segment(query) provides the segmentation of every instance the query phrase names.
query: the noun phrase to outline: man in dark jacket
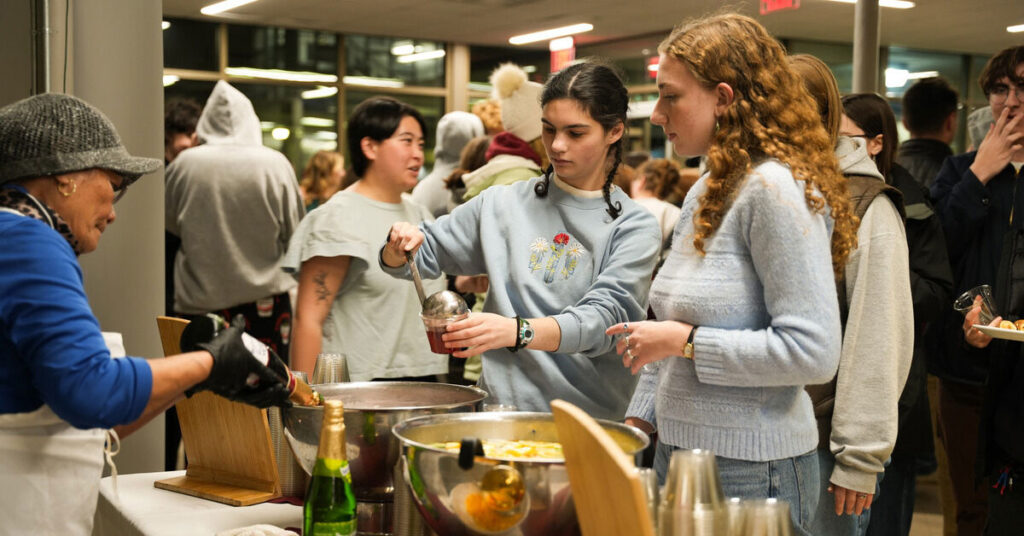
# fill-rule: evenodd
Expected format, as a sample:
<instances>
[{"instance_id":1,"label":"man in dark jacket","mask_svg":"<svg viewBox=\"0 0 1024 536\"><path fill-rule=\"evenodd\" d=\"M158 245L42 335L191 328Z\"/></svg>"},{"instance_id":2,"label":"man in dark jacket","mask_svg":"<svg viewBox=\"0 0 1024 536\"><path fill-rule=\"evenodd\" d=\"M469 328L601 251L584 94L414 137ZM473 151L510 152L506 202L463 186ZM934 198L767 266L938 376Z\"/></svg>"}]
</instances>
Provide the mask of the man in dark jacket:
<instances>
[{"instance_id":1,"label":"man in dark jacket","mask_svg":"<svg viewBox=\"0 0 1024 536\"><path fill-rule=\"evenodd\" d=\"M1024 313L1024 296L1011 293L1009 282L1014 240L1024 232L1024 188L1019 188L1024 155L1024 45L1000 51L986 64L979 82L991 105L995 123L976 151L948 158L932 186L931 193L942 221L954 274L955 295L981 284L994 285L998 311ZM980 534L985 524L986 503L998 502L1002 512L1005 495L987 493L980 481L995 474L976 474L975 465L979 455L990 461L993 453L980 450L977 440L984 398L992 394L985 386L989 373L986 360L992 349L970 351L964 343L963 321L953 309L947 309L943 340L934 337L935 347L930 353L932 370L940 379L939 424L942 438L948 454L958 512L959 534ZM968 331L968 338L977 336L973 329ZM981 467L992 468L990 462Z\"/></svg>"},{"instance_id":2,"label":"man in dark jacket","mask_svg":"<svg viewBox=\"0 0 1024 536\"><path fill-rule=\"evenodd\" d=\"M942 78L934 77L920 80L909 88L903 96L903 123L910 133L911 138L900 145L897 157L897 163L905 168L919 184L927 188L931 185L939 171L945 158L953 154L949 144L953 141L957 127L958 93Z\"/></svg>"}]
</instances>

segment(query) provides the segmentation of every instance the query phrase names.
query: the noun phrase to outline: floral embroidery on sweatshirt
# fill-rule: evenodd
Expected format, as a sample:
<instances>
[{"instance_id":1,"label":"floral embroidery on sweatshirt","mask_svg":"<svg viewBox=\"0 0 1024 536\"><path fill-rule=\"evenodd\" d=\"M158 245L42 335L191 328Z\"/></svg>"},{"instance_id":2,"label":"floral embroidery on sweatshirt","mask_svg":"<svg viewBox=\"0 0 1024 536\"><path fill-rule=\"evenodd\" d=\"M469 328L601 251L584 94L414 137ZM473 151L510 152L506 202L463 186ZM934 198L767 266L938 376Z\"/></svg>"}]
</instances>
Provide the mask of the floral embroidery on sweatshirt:
<instances>
[{"instance_id":1,"label":"floral embroidery on sweatshirt","mask_svg":"<svg viewBox=\"0 0 1024 536\"><path fill-rule=\"evenodd\" d=\"M535 238L530 244L530 256L529 265L531 272L544 269L544 283L552 283L558 274L563 279L567 279L573 275L581 257L587 252L584 246L564 232L555 235L551 242L542 237Z\"/></svg>"}]
</instances>

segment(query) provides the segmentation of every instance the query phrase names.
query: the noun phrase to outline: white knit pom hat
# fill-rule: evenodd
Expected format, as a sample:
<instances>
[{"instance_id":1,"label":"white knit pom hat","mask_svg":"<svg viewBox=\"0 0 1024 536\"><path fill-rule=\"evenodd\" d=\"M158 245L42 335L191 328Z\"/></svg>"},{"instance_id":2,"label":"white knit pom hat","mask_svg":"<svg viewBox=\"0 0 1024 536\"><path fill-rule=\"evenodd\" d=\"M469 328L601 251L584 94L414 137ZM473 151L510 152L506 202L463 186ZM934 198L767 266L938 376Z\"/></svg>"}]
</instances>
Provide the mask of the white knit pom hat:
<instances>
[{"instance_id":1,"label":"white knit pom hat","mask_svg":"<svg viewBox=\"0 0 1024 536\"><path fill-rule=\"evenodd\" d=\"M528 142L540 137L542 129L541 117L542 111L540 100L543 86L535 82L529 81L526 73L518 65L507 63L499 66L491 75L490 82L493 87L493 97L500 101L502 122L505 130Z\"/></svg>"}]
</instances>

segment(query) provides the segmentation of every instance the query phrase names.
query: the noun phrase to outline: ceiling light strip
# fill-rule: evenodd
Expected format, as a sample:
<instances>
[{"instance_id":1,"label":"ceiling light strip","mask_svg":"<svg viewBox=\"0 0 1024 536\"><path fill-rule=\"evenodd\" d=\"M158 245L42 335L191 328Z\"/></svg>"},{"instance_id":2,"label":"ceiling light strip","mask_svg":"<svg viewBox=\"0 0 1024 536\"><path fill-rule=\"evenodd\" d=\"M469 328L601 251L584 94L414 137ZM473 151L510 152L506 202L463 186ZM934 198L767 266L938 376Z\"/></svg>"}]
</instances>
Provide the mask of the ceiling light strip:
<instances>
[{"instance_id":1,"label":"ceiling light strip","mask_svg":"<svg viewBox=\"0 0 1024 536\"><path fill-rule=\"evenodd\" d=\"M399 63L410 63L440 58L444 57L446 53L443 49L398 56L395 60Z\"/></svg>"},{"instance_id":2,"label":"ceiling light strip","mask_svg":"<svg viewBox=\"0 0 1024 536\"><path fill-rule=\"evenodd\" d=\"M1024 32L1024 24L1021 24L1017 25L1009 26L1006 28L1007 32L1013 33L1017 33Z\"/></svg>"},{"instance_id":3,"label":"ceiling light strip","mask_svg":"<svg viewBox=\"0 0 1024 536\"><path fill-rule=\"evenodd\" d=\"M205 15L214 15L257 1L255 0L226 0L208 5L200 9L200 12Z\"/></svg>"},{"instance_id":4,"label":"ceiling light strip","mask_svg":"<svg viewBox=\"0 0 1024 536\"><path fill-rule=\"evenodd\" d=\"M337 83L338 79L336 75L297 71L293 71L270 69L264 69L244 67L226 67L225 74L232 76L298 82L315 82L332 84Z\"/></svg>"},{"instance_id":5,"label":"ceiling light strip","mask_svg":"<svg viewBox=\"0 0 1024 536\"><path fill-rule=\"evenodd\" d=\"M541 41L545 41L560 37L586 32L593 30L593 25L586 23L581 23L572 25L520 35L509 38L509 44L518 45Z\"/></svg>"}]
</instances>

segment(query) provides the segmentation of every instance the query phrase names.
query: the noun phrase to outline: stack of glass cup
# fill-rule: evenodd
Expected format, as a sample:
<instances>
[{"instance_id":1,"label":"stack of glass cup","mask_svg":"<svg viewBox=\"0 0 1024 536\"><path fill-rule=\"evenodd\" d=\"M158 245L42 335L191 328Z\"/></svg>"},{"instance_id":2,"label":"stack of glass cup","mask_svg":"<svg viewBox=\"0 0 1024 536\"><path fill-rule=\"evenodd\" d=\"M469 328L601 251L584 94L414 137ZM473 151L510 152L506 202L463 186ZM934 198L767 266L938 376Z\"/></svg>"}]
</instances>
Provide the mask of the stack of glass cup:
<instances>
[{"instance_id":1,"label":"stack of glass cup","mask_svg":"<svg viewBox=\"0 0 1024 536\"><path fill-rule=\"evenodd\" d=\"M722 491L715 456L709 450L677 450L672 454L665 485L658 498L657 485L652 483L653 478L648 470L640 469L640 474L648 494L649 504L657 503L656 527L658 536L791 536L793 532L788 503L774 499L754 500L726 499Z\"/></svg>"},{"instance_id":2,"label":"stack of glass cup","mask_svg":"<svg viewBox=\"0 0 1024 536\"><path fill-rule=\"evenodd\" d=\"M314 366L312 381L314 385L345 382L349 382L350 380L346 357L342 354L336 353L319 353Z\"/></svg>"}]
</instances>

